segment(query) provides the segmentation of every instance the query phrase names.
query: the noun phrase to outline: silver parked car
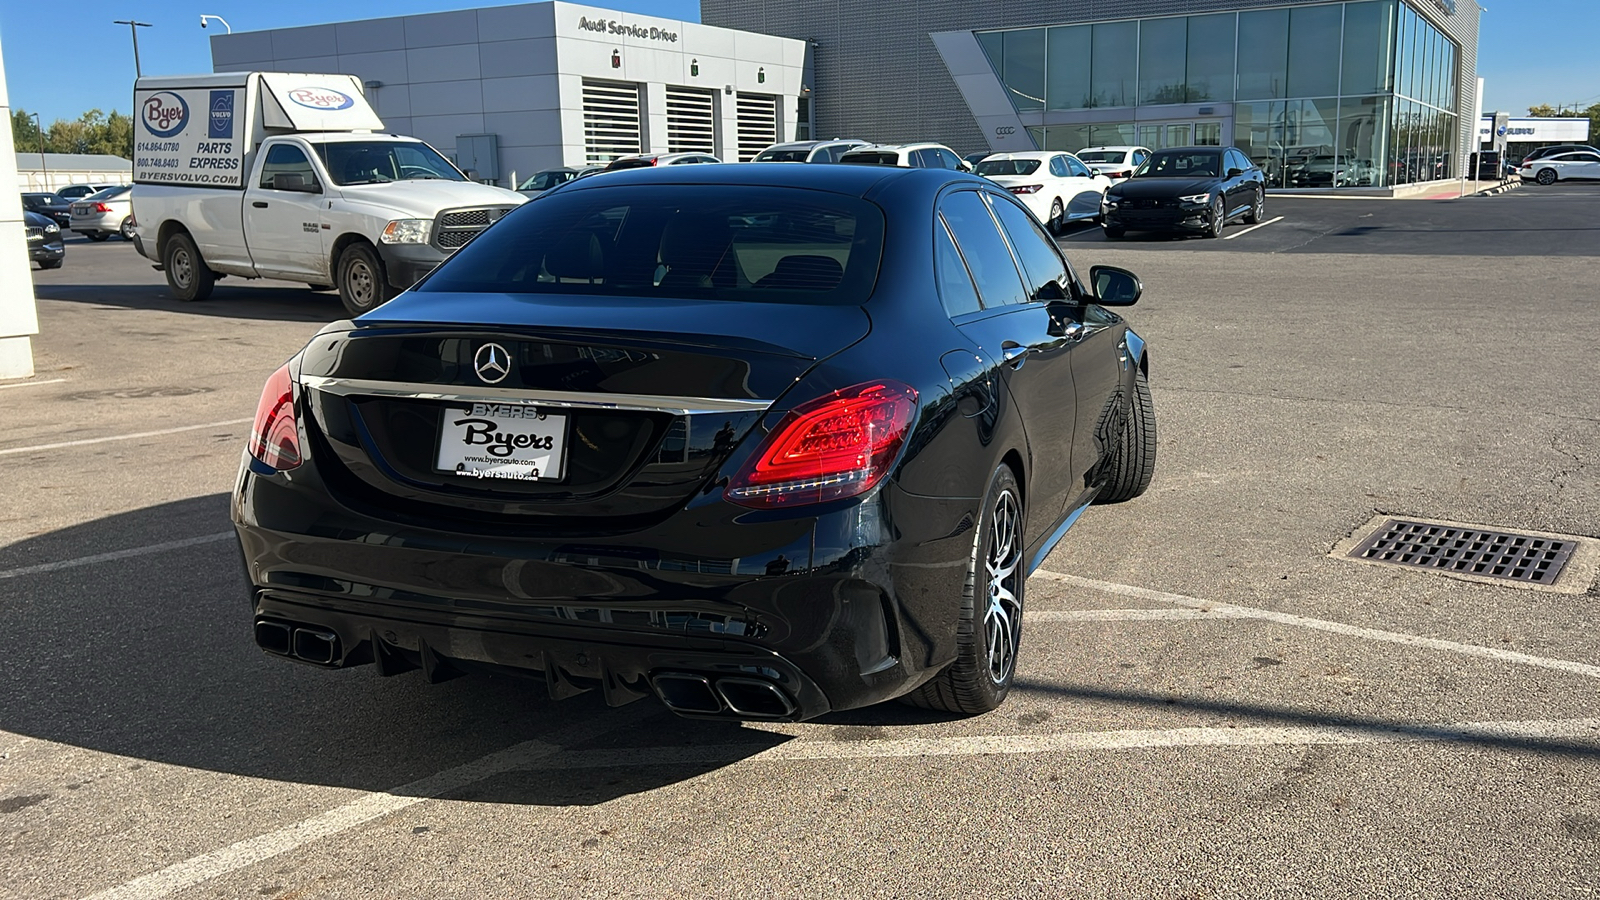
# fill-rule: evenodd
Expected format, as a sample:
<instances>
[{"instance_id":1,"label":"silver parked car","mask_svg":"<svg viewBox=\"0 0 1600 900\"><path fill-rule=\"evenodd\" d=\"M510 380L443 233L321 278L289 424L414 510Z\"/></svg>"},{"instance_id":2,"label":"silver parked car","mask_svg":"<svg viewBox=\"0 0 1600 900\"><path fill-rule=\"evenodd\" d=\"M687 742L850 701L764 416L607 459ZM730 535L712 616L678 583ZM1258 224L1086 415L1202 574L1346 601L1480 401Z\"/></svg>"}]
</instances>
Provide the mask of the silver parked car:
<instances>
[{"instance_id":1,"label":"silver parked car","mask_svg":"<svg viewBox=\"0 0 1600 900\"><path fill-rule=\"evenodd\" d=\"M120 186L107 189L73 201L71 205L70 229L95 241L104 241L113 234L120 234L124 240L132 241L134 222L131 201L131 186Z\"/></svg>"}]
</instances>

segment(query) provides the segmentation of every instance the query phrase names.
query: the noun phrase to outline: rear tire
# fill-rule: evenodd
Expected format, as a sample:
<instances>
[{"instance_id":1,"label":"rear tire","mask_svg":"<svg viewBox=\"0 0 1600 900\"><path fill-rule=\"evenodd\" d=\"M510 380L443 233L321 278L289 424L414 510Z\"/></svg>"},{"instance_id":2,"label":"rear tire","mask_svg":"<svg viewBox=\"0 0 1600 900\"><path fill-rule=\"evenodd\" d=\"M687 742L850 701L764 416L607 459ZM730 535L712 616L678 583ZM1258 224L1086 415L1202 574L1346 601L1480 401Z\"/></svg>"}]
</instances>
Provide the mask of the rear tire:
<instances>
[{"instance_id":1,"label":"rear tire","mask_svg":"<svg viewBox=\"0 0 1600 900\"><path fill-rule=\"evenodd\" d=\"M1045 224L1052 235L1059 235L1065 227L1065 211L1061 200L1057 197L1052 204L1049 221Z\"/></svg>"},{"instance_id":2,"label":"rear tire","mask_svg":"<svg viewBox=\"0 0 1600 900\"><path fill-rule=\"evenodd\" d=\"M163 267L169 287L175 299L182 301L202 301L208 299L214 287L215 275L205 264L188 233L179 232L169 237L165 243L163 255Z\"/></svg>"},{"instance_id":3,"label":"rear tire","mask_svg":"<svg viewBox=\"0 0 1600 900\"><path fill-rule=\"evenodd\" d=\"M993 472L985 496L982 519L975 536L957 623L957 657L942 672L900 699L912 705L959 714L976 715L994 710L1004 701L1012 686L1021 634L1026 565L1023 555L1026 517L1020 488L1010 467L1003 464Z\"/></svg>"},{"instance_id":4,"label":"rear tire","mask_svg":"<svg viewBox=\"0 0 1600 900\"><path fill-rule=\"evenodd\" d=\"M130 242L134 239L134 220L132 216L128 216L122 221L119 227L119 233L123 240Z\"/></svg>"},{"instance_id":5,"label":"rear tire","mask_svg":"<svg viewBox=\"0 0 1600 900\"><path fill-rule=\"evenodd\" d=\"M1250 210L1243 218L1244 223L1252 225L1257 224L1265 220L1265 199L1264 190L1258 189L1256 199Z\"/></svg>"},{"instance_id":6,"label":"rear tire","mask_svg":"<svg viewBox=\"0 0 1600 900\"><path fill-rule=\"evenodd\" d=\"M336 276L340 298L348 313L353 317L369 312L391 299L397 293L389 286L382 261L372 246L363 242L357 242L346 247L339 257Z\"/></svg>"},{"instance_id":7,"label":"rear tire","mask_svg":"<svg viewBox=\"0 0 1600 900\"><path fill-rule=\"evenodd\" d=\"M1144 493L1152 480L1157 454L1157 430L1153 403L1146 375L1142 369L1135 370L1134 396L1113 457L1110 462L1105 487L1097 498L1099 503L1116 503L1130 500Z\"/></svg>"},{"instance_id":8,"label":"rear tire","mask_svg":"<svg viewBox=\"0 0 1600 900\"><path fill-rule=\"evenodd\" d=\"M1548 186L1553 184L1559 179L1554 169L1544 168L1537 173L1536 179L1537 183L1544 186Z\"/></svg>"}]
</instances>

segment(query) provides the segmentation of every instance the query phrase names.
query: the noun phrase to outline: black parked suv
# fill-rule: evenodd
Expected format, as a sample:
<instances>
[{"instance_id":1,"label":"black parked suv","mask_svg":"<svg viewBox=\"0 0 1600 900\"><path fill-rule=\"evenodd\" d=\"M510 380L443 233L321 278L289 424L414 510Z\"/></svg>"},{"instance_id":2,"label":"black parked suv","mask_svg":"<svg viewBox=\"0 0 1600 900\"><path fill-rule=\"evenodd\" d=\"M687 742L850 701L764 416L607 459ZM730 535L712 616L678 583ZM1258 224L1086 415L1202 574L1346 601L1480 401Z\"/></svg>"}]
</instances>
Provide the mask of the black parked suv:
<instances>
[{"instance_id":1,"label":"black parked suv","mask_svg":"<svg viewBox=\"0 0 1600 900\"><path fill-rule=\"evenodd\" d=\"M38 263L42 269L57 269L63 264L65 252L61 227L48 217L31 211L24 211L25 238L30 260Z\"/></svg>"},{"instance_id":2,"label":"black parked suv","mask_svg":"<svg viewBox=\"0 0 1600 900\"><path fill-rule=\"evenodd\" d=\"M1265 213L1265 181L1262 171L1235 147L1199 146L1158 150L1126 180L1108 189L1102 202L1102 227L1108 239L1120 239L1130 230L1194 232L1212 238L1220 236L1226 222L1239 217L1248 225L1262 221Z\"/></svg>"}]
</instances>

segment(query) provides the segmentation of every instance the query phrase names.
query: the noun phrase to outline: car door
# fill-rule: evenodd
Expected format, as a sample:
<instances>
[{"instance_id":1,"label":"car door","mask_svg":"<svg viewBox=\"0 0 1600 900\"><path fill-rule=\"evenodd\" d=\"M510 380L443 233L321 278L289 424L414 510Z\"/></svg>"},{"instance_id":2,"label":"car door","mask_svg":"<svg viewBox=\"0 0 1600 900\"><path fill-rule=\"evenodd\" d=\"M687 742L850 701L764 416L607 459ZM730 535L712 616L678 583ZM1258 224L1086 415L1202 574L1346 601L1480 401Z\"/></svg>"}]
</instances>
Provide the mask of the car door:
<instances>
[{"instance_id":1,"label":"car door","mask_svg":"<svg viewBox=\"0 0 1600 900\"><path fill-rule=\"evenodd\" d=\"M1250 166L1237 151L1229 148L1222 155L1222 166L1223 186L1228 214L1232 216L1250 208L1255 202L1256 184L1250 177Z\"/></svg>"},{"instance_id":2,"label":"car door","mask_svg":"<svg viewBox=\"0 0 1600 900\"><path fill-rule=\"evenodd\" d=\"M246 191L244 211L244 230L249 252L257 271L262 275L330 283L329 268L323 249L322 224L327 182L319 177L305 147L294 141L282 140L264 145L260 173ZM298 177L303 185L317 190L288 190L280 187L287 182L278 176Z\"/></svg>"},{"instance_id":3,"label":"car door","mask_svg":"<svg viewBox=\"0 0 1600 900\"><path fill-rule=\"evenodd\" d=\"M1571 178L1594 179L1600 179L1600 155L1584 152L1570 154L1571 160L1562 176Z\"/></svg>"},{"instance_id":4,"label":"car door","mask_svg":"<svg viewBox=\"0 0 1600 900\"><path fill-rule=\"evenodd\" d=\"M1047 304L1023 277L1022 269L991 208L992 203L1005 203L1010 214L1032 221L1016 202L982 190L957 190L942 197L938 208L978 289L982 310L951 319L997 370L1020 417L1028 445L1026 483L1030 498L1025 535L1030 548L1045 540L1058 517L1066 494L1073 490L1071 451L1076 415L1069 337L1056 332Z\"/></svg>"},{"instance_id":5,"label":"car door","mask_svg":"<svg viewBox=\"0 0 1600 900\"><path fill-rule=\"evenodd\" d=\"M1084 218L1098 215L1103 194L1110 184L1109 179L1091 170L1072 154L1064 154L1056 158L1061 159L1068 174L1067 189L1071 196L1065 200L1066 211L1069 218Z\"/></svg>"},{"instance_id":6,"label":"car door","mask_svg":"<svg viewBox=\"0 0 1600 900\"><path fill-rule=\"evenodd\" d=\"M1074 419L1070 431L1071 447L1070 482L1062 496L1058 515L1078 505L1089 484L1089 479L1116 444L1123 406L1120 390L1125 363L1122 320L1105 309L1083 302L1071 269L1055 243L1012 203L995 200L993 206L1020 259L1035 297L1058 290L1060 299L1045 301L1051 320L1051 332L1067 341L1074 389Z\"/></svg>"}]
</instances>

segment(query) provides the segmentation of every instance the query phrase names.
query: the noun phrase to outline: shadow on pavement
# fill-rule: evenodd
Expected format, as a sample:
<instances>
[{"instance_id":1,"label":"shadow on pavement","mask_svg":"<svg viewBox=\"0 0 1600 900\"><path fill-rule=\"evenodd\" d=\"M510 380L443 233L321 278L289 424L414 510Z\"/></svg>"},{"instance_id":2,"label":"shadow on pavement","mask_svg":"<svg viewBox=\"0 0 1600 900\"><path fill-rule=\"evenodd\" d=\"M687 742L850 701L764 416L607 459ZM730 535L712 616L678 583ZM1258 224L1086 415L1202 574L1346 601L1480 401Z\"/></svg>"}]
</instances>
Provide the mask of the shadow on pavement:
<instances>
[{"instance_id":1,"label":"shadow on pavement","mask_svg":"<svg viewBox=\"0 0 1600 900\"><path fill-rule=\"evenodd\" d=\"M669 745L674 739L759 752L788 738L727 723L679 721L647 699L620 710L608 709L597 692L554 703L538 680L474 675L430 686L416 672L384 680L369 666L330 672L266 656L254 643L240 554L228 537L164 552L0 579L0 606L7 620L0 636L0 727L7 732L134 759L266 779L382 792L576 724L604 731L611 717L618 727L568 751L603 743ZM230 531L226 495L217 494L113 516L0 548L0 571ZM564 775L517 771L473 786L474 800L555 805L597 803L703 774L705 766L659 766Z\"/></svg>"},{"instance_id":2,"label":"shadow on pavement","mask_svg":"<svg viewBox=\"0 0 1600 900\"><path fill-rule=\"evenodd\" d=\"M173 298L165 284L67 284L36 280L34 287L37 299L84 303L129 310L153 309L198 315L232 318L325 322L337 320L348 316L335 292L314 292L305 286L296 286L290 283L248 284L241 279L226 279L218 283L210 299L198 302L182 302Z\"/></svg>"}]
</instances>

